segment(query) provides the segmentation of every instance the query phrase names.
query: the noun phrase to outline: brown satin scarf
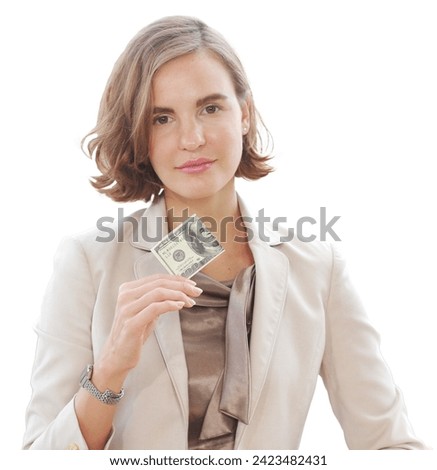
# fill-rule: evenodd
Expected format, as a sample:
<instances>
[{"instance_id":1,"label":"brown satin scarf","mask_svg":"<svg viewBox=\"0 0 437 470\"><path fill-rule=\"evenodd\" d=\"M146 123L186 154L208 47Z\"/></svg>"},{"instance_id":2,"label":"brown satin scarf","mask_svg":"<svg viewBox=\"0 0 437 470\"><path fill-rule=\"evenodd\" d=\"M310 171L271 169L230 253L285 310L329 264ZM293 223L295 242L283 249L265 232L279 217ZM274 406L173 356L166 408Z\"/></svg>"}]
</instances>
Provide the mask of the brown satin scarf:
<instances>
[{"instance_id":1,"label":"brown satin scarf","mask_svg":"<svg viewBox=\"0 0 437 470\"><path fill-rule=\"evenodd\" d=\"M249 338L252 315L255 281L255 266L250 266L239 273L234 281L221 283L201 273L192 277L204 291L196 300L196 305L190 309L184 309L180 311L181 326L188 372L189 408L189 422L188 441L189 449L230 449L234 447L235 433L238 421L248 424L250 389Z\"/></svg>"}]
</instances>

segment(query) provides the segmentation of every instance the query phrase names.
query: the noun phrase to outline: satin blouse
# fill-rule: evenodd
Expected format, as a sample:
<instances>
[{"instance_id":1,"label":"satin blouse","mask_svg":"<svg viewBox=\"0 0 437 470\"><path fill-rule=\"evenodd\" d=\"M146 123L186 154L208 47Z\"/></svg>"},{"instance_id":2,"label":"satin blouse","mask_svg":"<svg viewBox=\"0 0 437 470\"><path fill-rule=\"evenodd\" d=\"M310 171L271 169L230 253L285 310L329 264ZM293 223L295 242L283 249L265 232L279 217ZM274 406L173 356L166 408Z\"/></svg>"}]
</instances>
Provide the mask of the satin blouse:
<instances>
[{"instance_id":1,"label":"satin blouse","mask_svg":"<svg viewBox=\"0 0 437 470\"><path fill-rule=\"evenodd\" d=\"M181 309L180 314L181 327L188 373L189 411L188 449L212 450L217 449L233 449L236 429L239 420L247 424L250 387L249 341L255 285L255 266L253 265L239 272L234 281L220 282L202 273L197 274L192 278L203 291L196 301L196 305L191 308Z\"/></svg>"}]
</instances>

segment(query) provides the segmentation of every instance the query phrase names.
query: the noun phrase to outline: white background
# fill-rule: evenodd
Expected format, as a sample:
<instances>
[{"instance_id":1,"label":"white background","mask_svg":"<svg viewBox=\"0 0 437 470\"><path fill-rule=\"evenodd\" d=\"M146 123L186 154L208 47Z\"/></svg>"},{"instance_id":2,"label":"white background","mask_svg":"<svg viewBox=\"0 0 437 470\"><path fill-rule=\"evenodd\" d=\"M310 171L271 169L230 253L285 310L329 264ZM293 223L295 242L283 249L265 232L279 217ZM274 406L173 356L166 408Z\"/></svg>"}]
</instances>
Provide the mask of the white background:
<instances>
[{"instance_id":1,"label":"white background","mask_svg":"<svg viewBox=\"0 0 437 470\"><path fill-rule=\"evenodd\" d=\"M91 227L99 216L116 216L117 205L94 192L87 179L96 172L92 163L80 152L80 139L93 127L100 97L112 66L130 38L144 25L164 15L183 14L196 15L223 33L234 46L248 71L257 105L275 139L275 173L261 182L240 185L241 192L271 215L286 216L292 227L300 216L318 217L320 206L327 207L328 218L340 214L341 220L335 225L355 283L373 321L382 336L382 350L402 391L417 435L436 448L437 388L435 382L437 343L435 336L437 244L436 199L437 115L437 9L434 1L246 1L218 2L196 1L19 1L1 3L1 70L1 245L2 292L1 361L2 418L0 446L5 449L19 449L24 429L24 413L30 394L29 379L35 345L33 328L51 268L54 251L62 236ZM302 442L302 449L344 450L345 444L322 386L318 388Z\"/></svg>"}]
</instances>

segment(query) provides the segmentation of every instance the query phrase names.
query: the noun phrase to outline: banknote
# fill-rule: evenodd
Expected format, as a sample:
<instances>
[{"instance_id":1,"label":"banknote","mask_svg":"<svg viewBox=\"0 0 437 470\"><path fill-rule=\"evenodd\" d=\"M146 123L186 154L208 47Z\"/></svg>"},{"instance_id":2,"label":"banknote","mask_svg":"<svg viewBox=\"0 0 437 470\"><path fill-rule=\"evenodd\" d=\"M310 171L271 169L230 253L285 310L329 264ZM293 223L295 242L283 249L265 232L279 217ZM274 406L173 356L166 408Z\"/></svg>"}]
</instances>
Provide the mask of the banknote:
<instances>
[{"instance_id":1,"label":"banknote","mask_svg":"<svg viewBox=\"0 0 437 470\"><path fill-rule=\"evenodd\" d=\"M214 236L196 215L192 215L180 225L152 248L152 252L157 258L169 273L190 278L219 255L224 252L223 248Z\"/></svg>"}]
</instances>

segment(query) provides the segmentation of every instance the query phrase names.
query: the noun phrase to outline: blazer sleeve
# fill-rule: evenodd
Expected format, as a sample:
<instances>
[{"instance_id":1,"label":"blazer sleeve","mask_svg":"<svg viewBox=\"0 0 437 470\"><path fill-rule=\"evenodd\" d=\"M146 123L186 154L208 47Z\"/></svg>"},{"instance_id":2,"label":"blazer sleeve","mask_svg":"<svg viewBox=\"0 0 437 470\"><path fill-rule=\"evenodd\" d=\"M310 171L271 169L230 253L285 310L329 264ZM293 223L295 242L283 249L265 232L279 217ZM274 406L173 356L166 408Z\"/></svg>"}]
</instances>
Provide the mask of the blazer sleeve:
<instances>
[{"instance_id":1,"label":"blazer sleeve","mask_svg":"<svg viewBox=\"0 0 437 470\"><path fill-rule=\"evenodd\" d=\"M379 336L370 323L362 304L349 278L342 255L333 247L333 260L330 290L326 311L326 342L321 374L334 412L343 430L348 448L365 450L380 449L425 449L424 444L416 438L409 421L401 393L395 384L390 371L381 354Z\"/></svg>"},{"instance_id":2,"label":"blazer sleeve","mask_svg":"<svg viewBox=\"0 0 437 470\"><path fill-rule=\"evenodd\" d=\"M32 395L26 413L26 428L23 443L23 449L88 449L80 429L74 407L74 398L79 388L80 375L86 364L93 362L91 322L95 296L93 283L85 253L80 242L73 238L63 240L55 254L53 273L43 300L41 314L35 330L37 334L37 346L31 379Z\"/></svg>"}]
</instances>

